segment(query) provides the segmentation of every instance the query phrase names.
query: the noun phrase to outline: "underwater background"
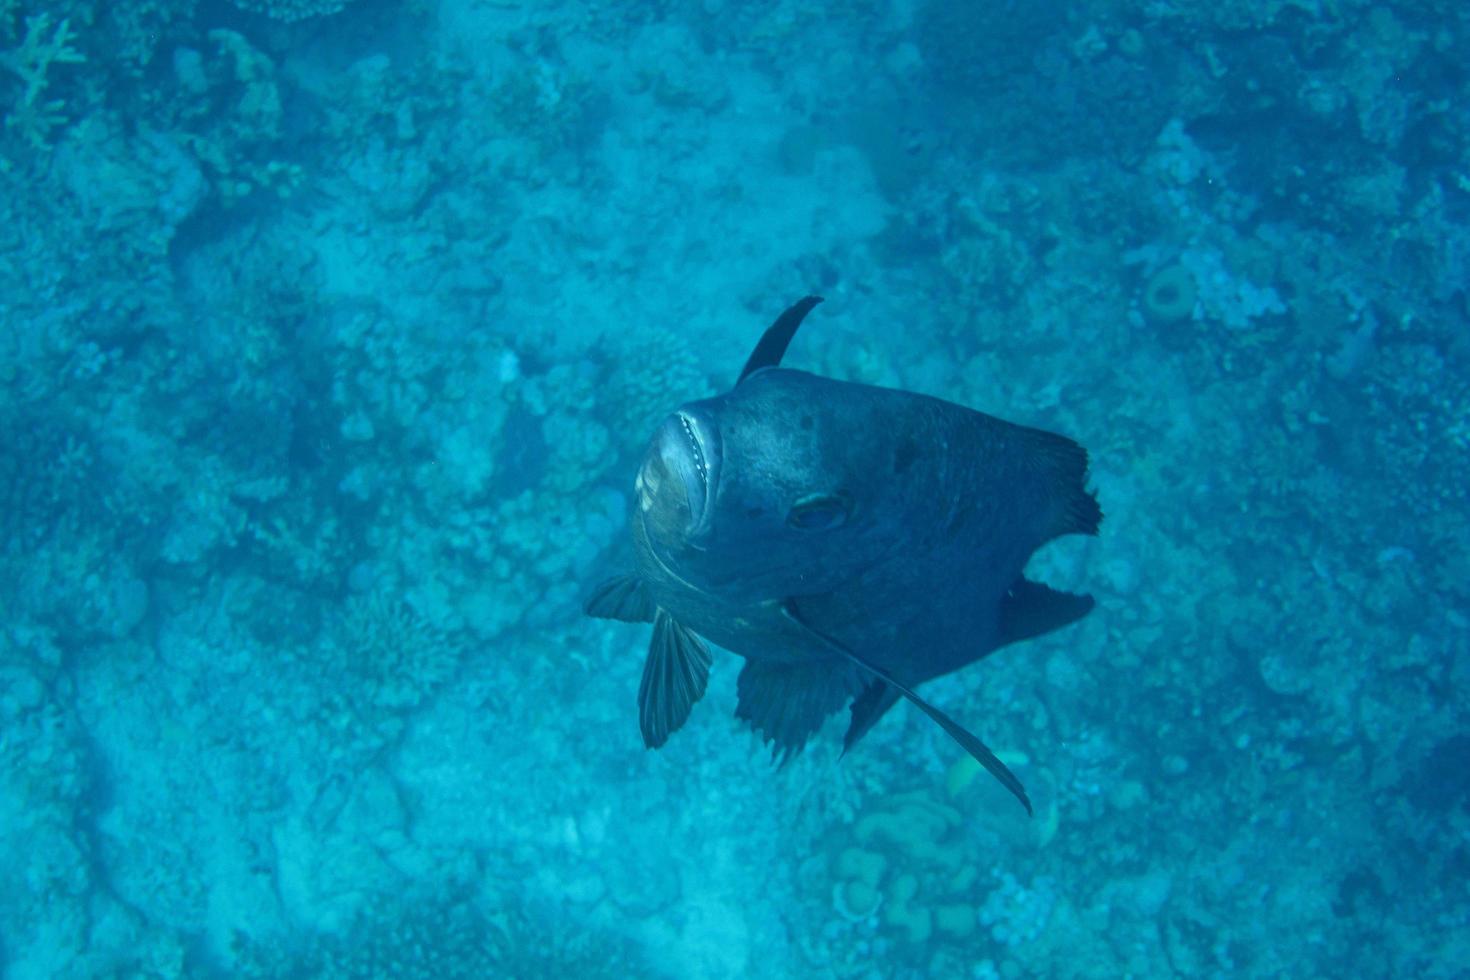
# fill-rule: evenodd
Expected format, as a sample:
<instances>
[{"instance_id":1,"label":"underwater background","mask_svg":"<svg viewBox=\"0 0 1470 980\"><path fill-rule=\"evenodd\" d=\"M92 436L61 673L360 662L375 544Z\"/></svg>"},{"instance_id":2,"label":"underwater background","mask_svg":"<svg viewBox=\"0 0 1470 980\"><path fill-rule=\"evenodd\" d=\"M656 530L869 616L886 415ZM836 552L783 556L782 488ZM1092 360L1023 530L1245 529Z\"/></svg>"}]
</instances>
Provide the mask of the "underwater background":
<instances>
[{"instance_id":1,"label":"underwater background","mask_svg":"<svg viewBox=\"0 0 1470 980\"><path fill-rule=\"evenodd\" d=\"M5 977L1470 977L1470 329L1470 6L1448 0L1026 0L534 2L530 0L0 0L0 966ZM1084 622L924 686L923 693L1002 752L1038 803L1032 821L919 712L901 705L843 759L840 715L784 768L733 717L736 658L718 653L708 697L663 750L642 748L635 701L648 630L583 618L585 591L627 559L626 518L638 458L659 417L683 401L725 389L771 318L807 292L827 297L786 356L787 366L924 392L1073 437L1091 450L1104 531L1039 554L1032 575L1099 600Z\"/></svg>"}]
</instances>

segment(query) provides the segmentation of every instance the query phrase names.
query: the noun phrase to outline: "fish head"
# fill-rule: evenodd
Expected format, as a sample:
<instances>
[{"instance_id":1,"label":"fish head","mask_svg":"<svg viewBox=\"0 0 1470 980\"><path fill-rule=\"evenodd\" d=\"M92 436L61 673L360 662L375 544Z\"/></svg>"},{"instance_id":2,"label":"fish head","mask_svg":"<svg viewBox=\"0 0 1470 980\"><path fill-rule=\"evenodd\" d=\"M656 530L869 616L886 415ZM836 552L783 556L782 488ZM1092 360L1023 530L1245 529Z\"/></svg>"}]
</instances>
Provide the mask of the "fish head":
<instances>
[{"instance_id":1,"label":"fish head","mask_svg":"<svg viewBox=\"0 0 1470 980\"><path fill-rule=\"evenodd\" d=\"M689 405L668 416L655 433L646 452L635 483L639 511L650 539L661 558L706 550L713 522L714 502L722 466L719 431L696 405Z\"/></svg>"},{"instance_id":2,"label":"fish head","mask_svg":"<svg viewBox=\"0 0 1470 980\"><path fill-rule=\"evenodd\" d=\"M663 421L650 444L637 480L638 507L649 548L662 566L686 585L729 598L757 601L829 591L872 563L898 538L883 520L886 489L865 466L864 442L873 439L865 419L853 415L841 398L816 398L805 378L841 392L831 381L784 369L765 369L725 395L686 404Z\"/></svg>"}]
</instances>

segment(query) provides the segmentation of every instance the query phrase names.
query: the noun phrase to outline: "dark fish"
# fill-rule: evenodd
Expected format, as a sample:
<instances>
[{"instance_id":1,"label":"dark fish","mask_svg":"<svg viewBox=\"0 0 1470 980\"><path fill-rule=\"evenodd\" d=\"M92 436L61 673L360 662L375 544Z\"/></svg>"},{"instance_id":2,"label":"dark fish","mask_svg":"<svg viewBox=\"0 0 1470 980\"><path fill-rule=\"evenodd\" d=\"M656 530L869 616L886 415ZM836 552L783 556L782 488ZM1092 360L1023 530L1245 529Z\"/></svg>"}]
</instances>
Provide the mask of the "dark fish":
<instances>
[{"instance_id":1,"label":"dark fish","mask_svg":"<svg viewBox=\"0 0 1470 980\"><path fill-rule=\"evenodd\" d=\"M752 724L784 759L798 750L831 713L850 704L846 751L899 699L905 697L940 725L1031 810L1023 785L979 739L913 692L914 686L972 663L1000 647L1071 624L1092 609L1091 597L1058 592L1023 577L1024 564L1040 545L1063 534L1096 534L1102 514L1086 486L1087 451L1066 437L1013 424L925 395L829 379L777 366L802 320L821 298L807 297L783 313L759 341L730 393L686 404L664 421L650 444L636 482L638 506L631 522L638 571L601 584L585 605L588 615L654 624L639 693L640 726L646 745L656 748L683 724L706 688L711 659L705 639L747 658L738 680L738 716Z\"/></svg>"}]
</instances>

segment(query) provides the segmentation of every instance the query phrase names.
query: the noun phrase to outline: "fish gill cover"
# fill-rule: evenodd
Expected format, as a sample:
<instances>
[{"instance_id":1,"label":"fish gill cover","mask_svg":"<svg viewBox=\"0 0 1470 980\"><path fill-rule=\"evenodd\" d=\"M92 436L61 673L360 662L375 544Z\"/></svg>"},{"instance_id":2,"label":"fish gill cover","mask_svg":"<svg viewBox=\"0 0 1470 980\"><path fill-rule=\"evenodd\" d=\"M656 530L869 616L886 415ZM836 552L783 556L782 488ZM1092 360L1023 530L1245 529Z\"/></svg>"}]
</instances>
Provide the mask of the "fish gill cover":
<instances>
[{"instance_id":1,"label":"fish gill cover","mask_svg":"<svg viewBox=\"0 0 1470 980\"><path fill-rule=\"evenodd\" d=\"M6 977L429 976L1465 976L1470 962L1470 814L1463 775L1470 728L1470 569L1464 488L1470 484L1470 75L1470 12L1438 1L817 4L804 0L667 4L426 0L321 2L0 0L0 868L0 970ZM915 693L973 728L1028 791L1033 818L912 705L897 705L843 757L840 714L781 768L732 722L741 694L733 659L714 655L702 709L656 754L642 748L637 699L646 640L579 614L589 589L623 567L638 460L669 411L728 389L760 330L793 300L816 292L827 300L787 361L821 377L920 393L1078 440L1108 515L1101 537L1059 541L1036 553L1026 576L1097 600L1081 622L918 685Z\"/></svg>"}]
</instances>

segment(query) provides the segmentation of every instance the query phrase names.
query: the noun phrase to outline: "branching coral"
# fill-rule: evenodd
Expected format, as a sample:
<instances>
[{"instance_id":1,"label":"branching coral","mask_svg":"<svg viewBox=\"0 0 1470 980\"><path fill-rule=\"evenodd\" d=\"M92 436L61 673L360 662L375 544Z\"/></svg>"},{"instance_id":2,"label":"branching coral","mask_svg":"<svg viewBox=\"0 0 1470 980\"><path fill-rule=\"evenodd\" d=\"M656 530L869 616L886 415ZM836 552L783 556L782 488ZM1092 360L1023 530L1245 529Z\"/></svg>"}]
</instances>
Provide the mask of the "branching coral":
<instances>
[{"instance_id":1,"label":"branching coral","mask_svg":"<svg viewBox=\"0 0 1470 980\"><path fill-rule=\"evenodd\" d=\"M500 908L451 888L419 889L406 896L377 896L342 935L312 936L294 950L242 936L231 975L246 977L305 976L335 978L390 976L408 980L455 977L582 977L591 979L648 975L635 947L622 937L585 928L585 923L572 928L548 912L535 910L523 899L514 899Z\"/></svg>"},{"instance_id":2,"label":"branching coral","mask_svg":"<svg viewBox=\"0 0 1470 980\"><path fill-rule=\"evenodd\" d=\"M5 548L14 548L23 557L43 541L55 536L60 518L67 513L82 514L95 504L88 487L101 475L91 435L66 424L45 411L18 410L9 406L9 421L0 437L0 528Z\"/></svg>"},{"instance_id":3,"label":"branching coral","mask_svg":"<svg viewBox=\"0 0 1470 980\"><path fill-rule=\"evenodd\" d=\"M335 14L344 8L350 0L233 0L236 6L245 11L263 15L279 21L293 22L310 18Z\"/></svg>"},{"instance_id":4,"label":"branching coral","mask_svg":"<svg viewBox=\"0 0 1470 980\"><path fill-rule=\"evenodd\" d=\"M341 681L350 683L375 706L392 710L411 709L427 694L449 679L460 664L464 646L397 597L377 593L349 600L338 624L336 641L340 657Z\"/></svg>"},{"instance_id":5,"label":"branching coral","mask_svg":"<svg viewBox=\"0 0 1470 980\"><path fill-rule=\"evenodd\" d=\"M45 99L49 70L52 65L84 62L84 57L71 45L75 38L71 32L69 20L64 19L53 27L50 15L42 13L28 17L26 21L26 33L17 49L0 55L0 66L20 77L24 87L19 99L7 115L6 126L36 148L47 148L49 132L63 122L64 99Z\"/></svg>"},{"instance_id":6,"label":"branching coral","mask_svg":"<svg viewBox=\"0 0 1470 980\"><path fill-rule=\"evenodd\" d=\"M699 360L683 334L656 325L618 337L611 358L616 367L599 394L600 409L611 422L611 430L624 436L623 450L640 446L649 438L660 419L679 404L707 393L708 381L701 370Z\"/></svg>"}]
</instances>

